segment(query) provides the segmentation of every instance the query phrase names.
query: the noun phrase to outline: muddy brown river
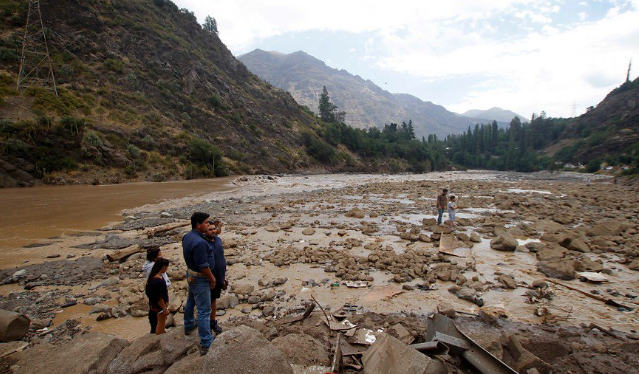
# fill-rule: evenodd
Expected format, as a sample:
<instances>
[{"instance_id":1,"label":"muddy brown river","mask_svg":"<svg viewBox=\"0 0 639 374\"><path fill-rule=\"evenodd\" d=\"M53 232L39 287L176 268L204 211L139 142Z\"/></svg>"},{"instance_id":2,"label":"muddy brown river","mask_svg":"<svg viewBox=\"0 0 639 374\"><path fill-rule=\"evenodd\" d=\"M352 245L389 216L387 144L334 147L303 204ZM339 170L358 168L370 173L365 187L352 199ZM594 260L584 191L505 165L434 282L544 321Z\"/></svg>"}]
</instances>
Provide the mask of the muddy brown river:
<instances>
[{"instance_id":1,"label":"muddy brown river","mask_svg":"<svg viewBox=\"0 0 639 374\"><path fill-rule=\"evenodd\" d=\"M29 188L0 189L0 258L2 253L15 250L38 240L82 231L98 229L110 223L122 220L122 214L124 210L151 204L156 204L164 201L227 191L234 187L230 184L234 177L213 179L154 183L148 182L97 186L85 185L63 186L44 186ZM2 267L6 267L4 261Z\"/></svg>"}]
</instances>

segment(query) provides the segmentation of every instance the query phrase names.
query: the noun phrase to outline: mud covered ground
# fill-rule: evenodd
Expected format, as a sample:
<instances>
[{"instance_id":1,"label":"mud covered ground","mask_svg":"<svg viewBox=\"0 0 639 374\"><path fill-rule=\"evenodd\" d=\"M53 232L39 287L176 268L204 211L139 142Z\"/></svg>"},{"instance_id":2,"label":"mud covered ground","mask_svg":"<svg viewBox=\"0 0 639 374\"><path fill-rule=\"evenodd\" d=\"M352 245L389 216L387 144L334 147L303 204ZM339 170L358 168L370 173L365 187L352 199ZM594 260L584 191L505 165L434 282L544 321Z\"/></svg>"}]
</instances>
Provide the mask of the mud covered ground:
<instances>
[{"instance_id":1,"label":"mud covered ground","mask_svg":"<svg viewBox=\"0 0 639 374\"><path fill-rule=\"evenodd\" d=\"M135 253L118 262L104 259L118 251L136 252L157 244L172 262L169 274L172 280L171 305L174 323L180 326L186 291L180 237L188 230L187 221L193 210L206 211L224 222L223 238L228 264L229 289L219 301L218 318L224 328L244 324L256 328L285 353L291 363L307 367L329 365L336 334L323 324L324 316L318 307L308 320L285 325L286 318L300 314L314 298L328 314L343 314L358 327L348 342L371 344L361 337L383 330L407 342L422 342L426 335L426 318L438 309L455 314L458 327L499 358L516 366L507 340L515 334L524 347L548 364L553 373L629 372L639 366L637 324L639 273L639 195L636 188L590 176L594 182L588 187L582 174L457 173L402 176L372 176L244 177L235 181L235 191L142 207L126 212L123 222L100 230L47 240L29 247L24 266L0 270L0 308L27 314L33 321L31 330L21 345L2 345L2 351L29 349L44 343L61 344L84 330L106 332L132 341L147 334L147 302L142 293L141 265L144 261L142 252ZM435 221L435 197L443 187L458 198L457 223L438 226ZM605 277L606 282L582 281L595 274ZM449 363L454 370L471 370L458 361ZM358 363L354 360L348 370L358 372Z\"/></svg>"}]
</instances>

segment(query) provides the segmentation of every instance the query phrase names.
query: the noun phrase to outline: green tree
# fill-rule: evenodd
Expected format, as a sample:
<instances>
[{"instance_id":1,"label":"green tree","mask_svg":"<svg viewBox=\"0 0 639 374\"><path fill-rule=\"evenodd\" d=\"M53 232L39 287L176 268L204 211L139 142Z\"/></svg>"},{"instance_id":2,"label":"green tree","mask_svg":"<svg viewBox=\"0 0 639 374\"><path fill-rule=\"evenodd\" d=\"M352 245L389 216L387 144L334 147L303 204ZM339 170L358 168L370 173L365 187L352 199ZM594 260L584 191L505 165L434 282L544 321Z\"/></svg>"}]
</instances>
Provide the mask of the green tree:
<instances>
[{"instance_id":1,"label":"green tree","mask_svg":"<svg viewBox=\"0 0 639 374\"><path fill-rule=\"evenodd\" d=\"M325 122L330 123L336 122L336 111L337 107L331 101L327 90L324 85L323 91L320 97L319 102L319 107L318 107L320 115L320 119Z\"/></svg>"},{"instance_id":2,"label":"green tree","mask_svg":"<svg viewBox=\"0 0 639 374\"><path fill-rule=\"evenodd\" d=\"M207 15L205 19L205 23L202 25L203 29L204 29L212 33L218 33L217 24L216 20L212 17Z\"/></svg>"}]
</instances>

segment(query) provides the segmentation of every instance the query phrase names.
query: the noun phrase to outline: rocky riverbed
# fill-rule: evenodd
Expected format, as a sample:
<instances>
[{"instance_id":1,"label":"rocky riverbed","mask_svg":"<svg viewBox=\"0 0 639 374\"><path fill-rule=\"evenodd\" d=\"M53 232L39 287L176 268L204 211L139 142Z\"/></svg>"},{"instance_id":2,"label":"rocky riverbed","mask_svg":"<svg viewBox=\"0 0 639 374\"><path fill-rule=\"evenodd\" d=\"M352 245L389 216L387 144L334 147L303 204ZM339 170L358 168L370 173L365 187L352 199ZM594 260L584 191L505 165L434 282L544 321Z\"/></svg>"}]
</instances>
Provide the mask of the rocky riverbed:
<instances>
[{"instance_id":1,"label":"rocky riverbed","mask_svg":"<svg viewBox=\"0 0 639 374\"><path fill-rule=\"evenodd\" d=\"M458 327L497 357L524 373L518 345L537 358L536 370L557 373L628 372L639 366L639 337L636 333L639 277L639 196L637 188L594 176L589 187L581 174L453 172L403 176L262 176L237 178L235 191L147 206L126 212L123 222L99 230L51 239L31 245L28 253L38 253L22 266L0 270L0 308L26 314L32 321L28 334L18 342L0 344L6 372L17 373L38 369L27 364L30 355L51 351L66 352L99 342L113 351L112 363L96 363L99 372L184 372L181 367L203 365L191 342L178 338L186 289L180 239L188 229L188 218L194 210L207 211L224 222L223 239L228 263L229 289L218 302L218 317L222 326L243 339L264 339L270 350L279 352L299 372L326 372L334 351L336 333L322 322L332 313L357 325L345 339L362 352L372 343L364 337L383 331L407 344L425 341L428 316L437 311L454 317ZM145 248L158 245L170 260L172 323L178 326L165 337L149 337L141 269ZM435 224L435 197L443 187L458 198L457 223ZM180 353L151 364L132 366L155 348ZM363 371L359 355L346 355L346 371ZM321 305L305 321L286 322L304 311L312 302ZM450 371L468 372L462 362L445 362ZM232 330L233 326L250 326L254 330ZM132 346L139 350L134 360L130 358Z\"/></svg>"}]
</instances>

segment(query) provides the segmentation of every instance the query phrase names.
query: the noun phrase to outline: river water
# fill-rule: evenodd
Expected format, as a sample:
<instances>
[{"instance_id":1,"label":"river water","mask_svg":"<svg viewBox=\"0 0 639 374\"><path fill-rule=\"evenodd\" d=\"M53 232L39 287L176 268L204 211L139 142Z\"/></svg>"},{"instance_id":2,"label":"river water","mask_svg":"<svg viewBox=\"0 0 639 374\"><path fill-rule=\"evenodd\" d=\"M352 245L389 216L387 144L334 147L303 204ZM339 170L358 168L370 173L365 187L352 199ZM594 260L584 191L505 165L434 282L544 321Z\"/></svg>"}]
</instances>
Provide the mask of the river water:
<instances>
[{"instance_id":1,"label":"river water","mask_svg":"<svg viewBox=\"0 0 639 374\"><path fill-rule=\"evenodd\" d=\"M157 204L165 201L187 197L193 197L220 192L228 192L234 189L232 183L233 177L212 179L155 183L147 182L112 185L100 185L46 186L23 188L0 189L0 259L4 252L17 250L21 247L43 239L84 231L97 229L122 219L122 211L150 204Z\"/></svg>"}]
</instances>

